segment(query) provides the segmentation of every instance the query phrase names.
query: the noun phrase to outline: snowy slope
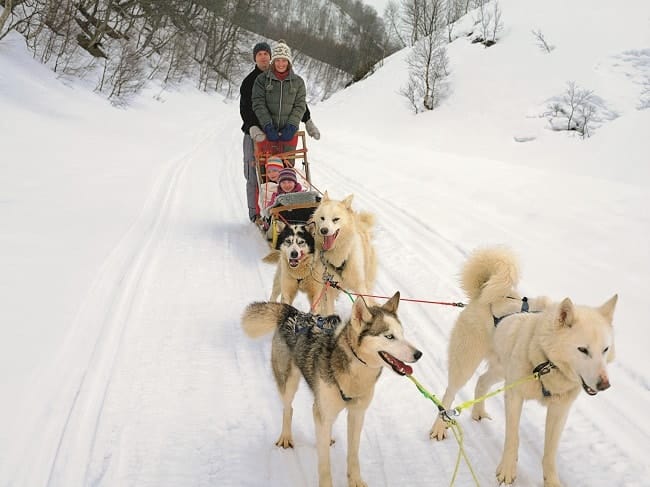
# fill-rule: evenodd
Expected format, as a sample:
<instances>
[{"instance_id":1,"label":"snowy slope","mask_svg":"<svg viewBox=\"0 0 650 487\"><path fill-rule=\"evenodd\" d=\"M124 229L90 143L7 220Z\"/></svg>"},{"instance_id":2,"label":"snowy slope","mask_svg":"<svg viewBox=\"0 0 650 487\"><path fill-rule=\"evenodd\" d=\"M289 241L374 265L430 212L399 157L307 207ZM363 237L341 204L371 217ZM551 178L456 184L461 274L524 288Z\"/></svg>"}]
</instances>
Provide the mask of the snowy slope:
<instances>
[{"instance_id":1,"label":"snowy slope","mask_svg":"<svg viewBox=\"0 0 650 487\"><path fill-rule=\"evenodd\" d=\"M0 486L82 485L131 486L316 486L316 457L309 391L301 386L294 404L295 450L282 451L273 445L280 428L281 407L269 368L270 339L250 340L240 331L239 318L246 303L268 297L274 269L261 261L267 246L246 218L237 104L189 90L163 94L158 102L150 92L129 110L117 110L80 86L65 86L27 55L20 39L12 35L0 43L0 223L0 384ZM618 291L620 299L615 319L618 359L611 369L612 388L596 397L579 396L560 444L559 469L566 486L646 486L649 473L644 449L650 439L646 317L650 313L645 276L650 272L648 170L650 110L638 110L650 41L650 5L631 1L627 13L606 2L553 2L503 1L505 29L501 43L486 50L461 38L449 47L452 69L451 95L435 112L413 116L397 92L406 78L403 51L392 56L374 76L312 108L313 117L324 135L321 141L309 140L314 182L336 198L355 193L354 207L376 213L375 243L380 263L376 293L431 300L463 301L457 274L468 253L479 245L506 243L522 258L524 292L597 305ZM436 412L408 380L386 372L381 379L362 434L361 463L365 479L373 486L449 484L454 469L457 444L431 442L427 435ZM442 394L446 382L446 342L457 308L404 302L399 309L408 337L425 352L413 374L434 393ZM595 90L619 115L586 141L548 130L545 120L533 115L571 79ZM502 399L488 403L494 421L478 424L462 416L466 451L482 485L493 485L504 430ZM518 486L542 486L543 409L528 403L522 419ZM335 485L345 485L345 423L343 415L335 425L332 459ZM539 27L557 47L550 56L536 49L530 30ZM468 469L462 466L456 485L473 485ZM458 399L469 399L474 385L470 382ZM514 142L519 134L534 137L529 143ZM346 314L350 304L341 297L338 308Z\"/></svg>"}]
</instances>

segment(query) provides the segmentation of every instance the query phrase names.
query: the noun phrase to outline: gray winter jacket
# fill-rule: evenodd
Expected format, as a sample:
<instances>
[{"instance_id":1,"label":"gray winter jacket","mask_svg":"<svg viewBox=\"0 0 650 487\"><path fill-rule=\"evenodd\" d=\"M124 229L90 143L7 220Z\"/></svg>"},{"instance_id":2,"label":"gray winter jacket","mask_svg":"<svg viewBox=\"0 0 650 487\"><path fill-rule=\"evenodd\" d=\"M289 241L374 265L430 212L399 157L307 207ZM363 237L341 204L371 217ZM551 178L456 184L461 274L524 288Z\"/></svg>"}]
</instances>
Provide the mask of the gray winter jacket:
<instances>
[{"instance_id":1,"label":"gray winter jacket","mask_svg":"<svg viewBox=\"0 0 650 487\"><path fill-rule=\"evenodd\" d=\"M262 129L271 122L277 130L281 131L288 123L298 128L306 108L306 87L303 79L291 70L287 78L280 82L271 69L260 74L256 79L253 86L252 101L253 109Z\"/></svg>"}]
</instances>

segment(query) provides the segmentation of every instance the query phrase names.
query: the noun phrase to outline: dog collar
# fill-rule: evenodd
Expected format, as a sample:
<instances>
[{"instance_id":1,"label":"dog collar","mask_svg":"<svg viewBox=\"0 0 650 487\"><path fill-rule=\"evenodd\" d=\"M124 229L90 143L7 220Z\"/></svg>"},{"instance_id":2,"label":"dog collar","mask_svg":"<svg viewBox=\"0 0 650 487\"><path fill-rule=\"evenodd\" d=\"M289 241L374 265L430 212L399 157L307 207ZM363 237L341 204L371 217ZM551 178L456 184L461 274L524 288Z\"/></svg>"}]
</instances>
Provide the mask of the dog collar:
<instances>
[{"instance_id":1,"label":"dog collar","mask_svg":"<svg viewBox=\"0 0 650 487\"><path fill-rule=\"evenodd\" d=\"M542 393L544 397L549 397L553 395L544 385L541 379L542 376L550 373L552 369L556 368L555 364L553 364L550 360L546 360L546 361L539 364L533 369L533 372L537 377L540 383L542 389Z\"/></svg>"}]
</instances>

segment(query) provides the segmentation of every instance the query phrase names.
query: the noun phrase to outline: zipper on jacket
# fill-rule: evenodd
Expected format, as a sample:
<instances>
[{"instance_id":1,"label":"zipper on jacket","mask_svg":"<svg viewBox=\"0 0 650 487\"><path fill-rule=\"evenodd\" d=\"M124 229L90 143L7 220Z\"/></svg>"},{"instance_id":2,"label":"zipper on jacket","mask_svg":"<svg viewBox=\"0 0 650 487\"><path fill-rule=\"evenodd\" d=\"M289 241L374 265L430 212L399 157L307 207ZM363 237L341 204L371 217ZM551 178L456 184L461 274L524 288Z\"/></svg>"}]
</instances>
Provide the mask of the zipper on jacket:
<instances>
[{"instance_id":1,"label":"zipper on jacket","mask_svg":"<svg viewBox=\"0 0 650 487\"><path fill-rule=\"evenodd\" d=\"M278 114L278 123L277 121L278 126L278 130L280 130L280 122L282 106L283 90L283 86L284 80L279 80L280 82L280 89L281 87L280 94L280 100Z\"/></svg>"}]
</instances>

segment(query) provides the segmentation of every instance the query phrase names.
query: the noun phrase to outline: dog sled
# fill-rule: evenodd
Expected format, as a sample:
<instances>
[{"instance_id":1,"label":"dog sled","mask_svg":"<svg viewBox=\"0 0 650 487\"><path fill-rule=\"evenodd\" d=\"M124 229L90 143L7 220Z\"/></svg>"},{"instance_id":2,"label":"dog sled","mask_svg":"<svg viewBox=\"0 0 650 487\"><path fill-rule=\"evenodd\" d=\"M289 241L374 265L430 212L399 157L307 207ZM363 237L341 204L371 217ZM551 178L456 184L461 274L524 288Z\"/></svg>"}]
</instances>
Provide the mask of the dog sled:
<instances>
[{"instance_id":1,"label":"dog sled","mask_svg":"<svg viewBox=\"0 0 650 487\"><path fill-rule=\"evenodd\" d=\"M280 222L285 224L306 223L311 217L314 211L320 202L320 194L312 185L306 144L305 131L299 131L291 141L272 141L266 140L255 143L255 151L258 197L258 212L261 216L257 223L274 248L279 232ZM267 191L269 180L267 176L267 163L271 157L281 159L286 167L293 167L303 187L303 191L278 195L273 206L265 208L260 208L259 201L266 198L259 198L260 192Z\"/></svg>"}]
</instances>

